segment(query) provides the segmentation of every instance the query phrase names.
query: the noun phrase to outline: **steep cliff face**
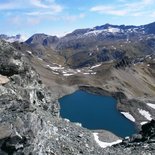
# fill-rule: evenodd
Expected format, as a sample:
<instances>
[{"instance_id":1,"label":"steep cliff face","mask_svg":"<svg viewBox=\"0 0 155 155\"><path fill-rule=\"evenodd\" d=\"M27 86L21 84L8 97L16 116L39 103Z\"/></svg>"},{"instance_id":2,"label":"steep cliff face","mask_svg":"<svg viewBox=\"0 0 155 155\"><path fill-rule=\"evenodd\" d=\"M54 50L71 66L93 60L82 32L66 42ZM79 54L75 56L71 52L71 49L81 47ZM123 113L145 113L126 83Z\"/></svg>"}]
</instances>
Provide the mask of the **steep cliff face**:
<instances>
[{"instance_id":1,"label":"steep cliff face","mask_svg":"<svg viewBox=\"0 0 155 155\"><path fill-rule=\"evenodd\" d=\"M29 64L29 61L18 51L14 49L11 45L7 43L2 41L0 44L0 69L1 79L8 79L0 83L0 154L4 155L21 154L58 154L56 155L65 154L98 154L100 149L95 142L92 135L90 131L88 131L66 121L59 119L59 107L56 99L59 95L51 92L43 86L41 81L36 73Z\"/></svg>"}]
</instances>

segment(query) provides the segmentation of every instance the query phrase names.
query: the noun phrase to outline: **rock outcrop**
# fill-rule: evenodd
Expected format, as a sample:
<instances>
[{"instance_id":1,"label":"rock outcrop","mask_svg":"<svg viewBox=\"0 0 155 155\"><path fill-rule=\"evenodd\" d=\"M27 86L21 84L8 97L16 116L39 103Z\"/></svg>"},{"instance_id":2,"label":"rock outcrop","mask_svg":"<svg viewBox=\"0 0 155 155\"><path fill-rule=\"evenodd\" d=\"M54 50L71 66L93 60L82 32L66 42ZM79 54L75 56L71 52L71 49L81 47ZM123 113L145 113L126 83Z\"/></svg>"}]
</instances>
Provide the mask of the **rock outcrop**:
<instances>
[{"instance_id":1,"label":"rock outcrop","mask_svg":"<svg viewBox=\"0 0 155 155\"><path fill-rule=\"evenodd\" d=\"M115 154L124 155L130 154L139 155L144 155L148 154L152 155L155 154L155 122L153 119L152 121L142 126L142 129L139 134L134 135L131 137L123 140L123 142L114 146L110 149L112 150L113 149L116 151Z\"/></svg>"},{"instance_id":2,"label":"rock outcrop","mask_svg":"<svg viewBox=\"0 0 155 155\"><path fill-rule=\"evenodd\" d=\"M53 95L52 92L43 86L40 80L38 75L29 64L29 62L23 54L16 50L8 43L1 41L0 44L0 74L7 77L10 81L6 83L0 84L0 155L15 155L19 154L32 155L45 155L43 154L51 155L51 154L55 155L66 154L66 155L73 154L99 154L100 149L94 141L93 136L91 132L76 125L61 119L59 116L59 108L58 104Z\"/></svg>"}]
</instances>

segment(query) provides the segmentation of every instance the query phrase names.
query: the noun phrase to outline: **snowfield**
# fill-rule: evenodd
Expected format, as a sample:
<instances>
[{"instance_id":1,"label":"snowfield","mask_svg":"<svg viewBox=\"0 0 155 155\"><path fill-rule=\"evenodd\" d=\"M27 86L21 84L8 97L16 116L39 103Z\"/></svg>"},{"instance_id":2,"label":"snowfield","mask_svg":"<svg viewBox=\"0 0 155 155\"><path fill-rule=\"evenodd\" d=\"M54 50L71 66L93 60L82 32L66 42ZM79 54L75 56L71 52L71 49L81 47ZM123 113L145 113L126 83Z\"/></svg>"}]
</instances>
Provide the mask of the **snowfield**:
<instances>
[{"instance_id":1,"label":"snowfield","mask_svg":"<svg viewBox=\"0 0 155 155\"><path fill-rule=\"evenodd\" d=\"M151 114L149 112L138 108L139 113L144 116L147 120L151 121L152 119Z\"/></svg>"},{"instance_id":2,"label":"snowfield","mask_svg":"<svg viewBox=\"0 0 155 155\"><path fill-rule=\"evenodd\" d=\"M155 109L155 104L149 103L147 103L148 106L154 109Z\"/></svg>"},{"instance_id":3,"label":"snowfield","mask_svg":"<svg viewBox=\"0 0 155 155\"><path fill-rule=\"evenodd\" d=\"M135 119L130 113L126 112L121 112L124 116L133 122L135 122Z\"/></svg>"},{"instance_id":4,"label":"snowfield","mask_svg":"<svg viewBox=\"0 0 155 155\"><path fill-rule=\"evenodd\" d=\"M99 146L103 148L110 147L111 146L122 142L123 141L119 139L119 140L109 143L105 142L99 140L98 133L93 133L95 141L96 141Z\"/></svg>"},{"instance_id":5,"label":"snowfield","mask_svg":"<svg viewBox=\"0 0 155 155\"><path fill-rule=\"evenodd\" d=\"M103 30L94 30L92 31L87 32L83 35L87 36L92 35L97 35L105 31Z\"/></svg>"},{"instance_id":6,"label":"snowfield","mask_svg":"<svg viewBox=\"0 0 155 155\"><path fill-rule=\"evenodd\" d=\"M120 29L118 28L114 28L110 27L106 30L109 32L114 33L119 33L120 31Z\"/></svg>"},{"instance_id":7,"label":"snowfield","mask_svg":"<svg viewBox=\"0 0 155 155\"><path fill-rule=\"evenodd\" d=\"M77 70L71 69L66 67L66 68L62 66L55 63L53 63L52 66L48 64L47 66L46 64L46 68L48 68L52 70L53 74L57 74L57 75L61 74L66 77L69 76L80 74L87 75L96 75L97 73L98 72L94 72L93 69L98 67L102 65L101 63L93 66L91 67L85 67L81 69L75 69Z\"/></svg>"}]
</instances>

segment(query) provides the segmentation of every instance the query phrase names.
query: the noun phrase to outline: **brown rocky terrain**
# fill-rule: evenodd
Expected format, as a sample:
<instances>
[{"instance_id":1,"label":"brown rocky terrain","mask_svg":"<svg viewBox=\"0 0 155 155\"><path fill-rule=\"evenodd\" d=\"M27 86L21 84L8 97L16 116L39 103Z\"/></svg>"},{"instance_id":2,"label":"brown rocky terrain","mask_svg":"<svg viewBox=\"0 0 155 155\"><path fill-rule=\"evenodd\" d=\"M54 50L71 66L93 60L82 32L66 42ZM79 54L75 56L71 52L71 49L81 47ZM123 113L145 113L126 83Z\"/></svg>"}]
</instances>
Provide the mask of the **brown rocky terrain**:
<instances>
[{"instance_id":1,"label":"brown rocky terrain","mask_svg":"<svg viewBox=\"0 0 155 155\"><path fill-rule=\"evenodd\" d=\"M155 86L154 69L154 60L150 60L150 62L144 60L144 62L135 64L121 68L115 68L115 62L109 62L103 63L99 66L91 69L91 67L87 67L76 70L69 70L68 76L65 76L68 69L65 65L61 64L64 68L60 70L55 71L55 61L51 62L40 60L33 56L31 59L31 62L39 74L44 84L54 89L65 93L62 95L68 94L76 90L81 86L90 86L95 88L98 87L106 91L110 94L113 94L118 92L122 92L126 98L126 104L124 105L125 101L118 101L118 108L122 111L130 112L136 118L136 122L140 125L141 122L147 121L148 120L136 112L138 114L135 114L135 108L147 109L151 114L154 119L154 110L147 106L146 103L154 103ZM142 104L135 105L132 110L133 104L127 105L128 101L135 102L139 102ZM48 65L53 65L53 69L46 66ZM68 90L69 88L69 92L67 92Z\"/></svg>"},{"instance_id":2,"label":"brown rocky terrain","mask_svg":"<svg viewBox=\"0 0 155 155\"><path fill-rule=\"evenodd\" d=\"M89 82L88 75L83 73L89 70L85 69L77 73L85 75L76 77L78 80L72 82L71 77L76 75L59 76L58 74L53 74L52 68L47 68L41 63L39 68L37 63L43 60L31 56L32 59L28 59L30 55L26 55L15 49L11 44L1 41L0 44L0 50L1 58L7 55L4 60L0 60L0 74L8 80L0 84L0 154L5 155L9 155L30 154L35 155L40 154L47 155L54 154L52 155L85 154L104 154L102 155L111 154L149 154L147 153L154 154L154 129L155 131L154 121L147 124L142 127L142 131L137 135L128 139L124 139L121 143L110 147L102 148L95 140L97 135L94 132L79 126L75 123L72 123L67 120L63 119L59 116L59 105L57 101L59 97L70 93L78 89L84 89L84 90L103 95L111 95L121 102L120 108L130 111L130 108L137 109L135 108L147 105L139 100L130 100L121 90L113 92L100 87L97 79L91 87L90 84L99 74L104 75L99 68L99 73L93 74L92 75ZM100 131L99 138L100 143L110 143L119 138L104 130ZM100 67L108 71L110 76L111 63ZM48 81L44 80L48 77L45 77L41 74L49 73ZM38 74L34 71L33 66L40 74L40 79ZM49 88L45 87L41 78L46 85L49 83ZM64 82L59 83L61 77ZM143 117L141 121L147 120ZM106 80L106 75L102 77ZM87 77L87 83L84 83ZM138 117L135 117L138 123ZM96 66L94 70L98 70ZM152 113L151 113L154 118L153 111ZM37 64L37 67L34 65Z\"/></svg>"}]
</instances>

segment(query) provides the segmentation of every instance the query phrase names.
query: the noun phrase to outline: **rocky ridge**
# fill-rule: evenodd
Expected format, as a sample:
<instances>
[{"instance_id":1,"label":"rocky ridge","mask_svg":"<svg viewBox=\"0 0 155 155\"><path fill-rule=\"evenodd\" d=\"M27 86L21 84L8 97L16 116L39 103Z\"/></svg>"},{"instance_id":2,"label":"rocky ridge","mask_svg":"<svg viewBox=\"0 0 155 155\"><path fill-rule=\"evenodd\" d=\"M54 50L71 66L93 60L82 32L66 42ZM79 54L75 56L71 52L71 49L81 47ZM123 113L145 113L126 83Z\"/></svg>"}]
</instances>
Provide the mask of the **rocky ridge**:
<instances>
[{"instance_id":1,"label":"rocky ridge","mask_svg":"<svg viewBox=\"0 0 155 155\"><path fill-rule=\"evenodd\" d=\"M57 155L64 154L98 154L101 152L101 148L95 143L92 133L88 130L80 127L74 124L61 119L59 116L59 106L57 102L58 94L52 93L49 89L45 88L40 79L38 75L29 64L29 62L26 57L14 48L9 44L5 42L1 41L0 44L0 53L1 57L0 66L0 74L8 78L10 80L0 84L0 154L4 155L31 154L35 155L40 154L46 154L48 155L53 154ZM2 58L6 58L3 62Z\"/></svg>"},{"instance_id":2,"label":"rocky ridge","mask_svg":"<svg viewBox=\"0 0 155 155\"><path fill-rule=\"evenodd\" d=\"M57 100L60 96L65 94L60 94L56 92L46 88L42 83L38 75L35 71L31 65L30 67L29 61L26 57L21 51L17 51L13 46L1 40L0 45L0 71L1 77L8 79L0 84L0 154L5 155L10 155L29 154L33 155L37 154L44 155L52 155L85 154L120 154L147 153L154 154L154 121L152 121L150 125L142 127L142 132L134 137L125 141L125 139L122 143L115 146L103 149L95 141L92 132L88 130L60 118L59 113L59 105ZM140 146L137 142L137 137L140 142ZM70 91L66 90L66 95Z\"/></svg>"},{"instance_id":3,"label":"rocky ridge","mask_svg":"<svg viewBox=\"0 0 155 155\"><path fill-rule=\"evenodd\" d=\"M149 55L154 53L155 47L155 33L154 28L155 23L151 23L146 25L136 26L115 25L107 24L101 26L97 26L93 28L82 29L78 29L68 34L63 37L59 38L55 36L51 36L44 34L35 34L26 41L23 45L28 45L34 50L32 50L35 54L39 56L43 58L47 50L53 52L53 51L61 56L65 59L65 64L73 68L79 68L93 65L97 63L106 62L113 60L117 61L122 59L127 56L131 58L139 57Z\"/></svg>"}]
</instances>

